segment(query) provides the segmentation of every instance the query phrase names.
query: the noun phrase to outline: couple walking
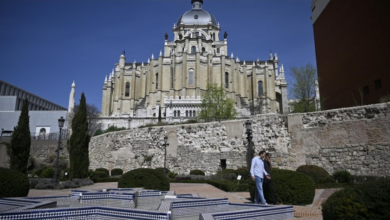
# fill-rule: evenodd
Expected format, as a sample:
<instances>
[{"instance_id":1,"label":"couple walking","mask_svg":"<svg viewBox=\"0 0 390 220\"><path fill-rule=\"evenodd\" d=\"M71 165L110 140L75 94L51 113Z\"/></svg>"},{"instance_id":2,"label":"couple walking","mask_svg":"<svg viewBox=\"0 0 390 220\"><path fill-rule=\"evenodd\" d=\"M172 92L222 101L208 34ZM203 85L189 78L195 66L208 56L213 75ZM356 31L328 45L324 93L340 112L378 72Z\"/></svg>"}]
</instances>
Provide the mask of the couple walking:
<instances>
[{"instance_id":1,"label":"couple walking","mask_svg":"<svg viewBox=\"0 0 390 220\"><path fill-rule=\"evenodd\" d=\"M260 202L265 205L268 205L264 197L263 190L263 180L264 182L264 186L268 187L268 188L270 192L270 198L274 204L278 204L278 203L274 194L271 179L271 167L270 158L271 156L268 152L267 155L263 149L261 152L260 150L259 156L254 157L252 160L250 172L253 180L256 184L256 187L254 199L255 204L258 204ZM259 201L259 196L260 198L261 201Z\"/></svg>"}]
</instances>

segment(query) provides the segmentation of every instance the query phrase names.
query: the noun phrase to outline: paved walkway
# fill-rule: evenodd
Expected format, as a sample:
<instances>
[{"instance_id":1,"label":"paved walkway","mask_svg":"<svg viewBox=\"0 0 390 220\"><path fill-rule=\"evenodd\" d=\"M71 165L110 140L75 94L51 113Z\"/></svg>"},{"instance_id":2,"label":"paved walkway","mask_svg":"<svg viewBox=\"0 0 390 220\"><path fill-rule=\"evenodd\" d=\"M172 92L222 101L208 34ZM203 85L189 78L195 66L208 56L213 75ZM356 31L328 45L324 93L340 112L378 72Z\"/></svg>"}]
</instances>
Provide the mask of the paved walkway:
<instances>
[{"instance_id":1,"label":"paved walkway","mask_svg":"<svg viewBox=\"0 0 390 220\"><path fill-rule=\"evenodd\" d=\"M212 198L228 198L229 202L236 203L250 203L249 198L249 192L237 192L231 193L223 191L215 187L208 184L190 183L170 183L170 190L175 192L177 194L197 194L201 197ZM308 206L294 206L294 216L300 220L322 220L321 205L336 189L316 189L314 200L312 204ZM30 189L28 196L54 196L69 195L72 189L54 190L46 190ZM109 183L97 183L93 185L89 186L85 186L77 189L96 189L117 188L117 182L111 182Z\"/></svg>"}]
</instances>

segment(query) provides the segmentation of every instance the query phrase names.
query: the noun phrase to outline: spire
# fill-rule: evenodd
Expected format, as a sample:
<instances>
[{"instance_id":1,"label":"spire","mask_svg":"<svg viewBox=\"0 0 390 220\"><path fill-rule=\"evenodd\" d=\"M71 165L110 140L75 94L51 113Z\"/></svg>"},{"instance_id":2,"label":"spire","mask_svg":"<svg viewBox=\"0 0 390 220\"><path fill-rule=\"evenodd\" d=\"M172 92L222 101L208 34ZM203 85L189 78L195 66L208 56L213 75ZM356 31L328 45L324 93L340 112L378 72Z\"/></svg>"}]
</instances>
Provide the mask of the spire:
<instances>
[{"instance_id":1,"label":"spire","mask_svg":"<svg viewBox=\"0 0 390 220\"><path fill-rule=\"evenodd\" d=\"M270 53L269 58L269 60L273 60L273 56L271 51Z\"/></svg>"},{"instance_id":2,"label":"spire","mask_svg":"<svg viewBox=\"0 0 390 220\"><path fill-rule=\"evenodd\" d=\"M71 86L71 90L69 98L68 112L72 112L75 105L75 83L74 80Z\"/></svg>"},{"instance_id":3,"label":"spire","mask_svg":"<svg viewBox=\"0 0 390 220\"><path fill-rule=\"evenodd\" d=\"M283 64L281 64L279 72L280 72L279 77L279 78L283 78L284 79L285 78L284 73L284 69Z\"/></svg>"},{"instance_id":4,"label":"spire","mask_svg":"<svg viewBox=\"0 0 390 220\"><path fill-rule=\"evenodd\" d=\"M152 54L151 59L154 59L154 54Z\"/></svg>"},{"instance_id":5,"label":"spire","mask_svg":"<svg viewBox=\"0 0 390 220\"><path fill-rule=\"evenodd\" d=\"M234 59L234 56L232 51L231 55L231 59Z\"/></svg>"},{"instance_id":6,"label":"spire","mask_svg":"<svg viewBox=\"0 0 390 220\"><path fill-rule=\"evenodd\" d=\"M176 28L176 23L174 23L173 26L173 28Z\"/></svg>"},{"instance_id":7,"label":"spire","mask_svg":"<svg viewBox=\"0 0 390 220\"><path fill-rule=\"evenodd\" d=\"M105 81L104 81L106 84L107 80L107 74L105 77Z\"/></svg>"},{"instance_id":8,"label":"spire","mask_svg":"<svg viewBox=\"0 0 390 220\"><path fill-rule=\"evenodd\" d=\"M111 76L111 72L109 75L108 81L111 82L112 77Z\"/></svg>"},{"instance_id":9,"label":"spire","mask_svg":"<svg viewBox=\"0 0 390 220\"><path fill-rule=\"evenodd\" d=\"M144 67L144 63L142 61L141 66L142 67Z\"/></svg>"},{"instance_id":10,"label":"spire","mask_svg":"<svg viewBox=\"0 0 390 220\"><path fill-rule=\"evenodd\" d=\"M160 50L159 56L161 57L162 55L162 51Z\"/></svg>"},{"instance_id":11,"label":"spire","mask_svg":"<svg viewBox=\"0 0 390 220\"><path fill-rule=\"evenodd\" d=\"M150 63L150 59L149 57L147 62Z\"/></svg>"},{"instance_id":12,"label":"spire","mask_svg":"<svg viewBox=\"0 0 390 220\"><path fill-rule=\"evenodd\" d=\"M114 76L114 69L112 69L111 76L112 79Z\"/></svg>"},{"instance_id":13,"label":"spire","mask_svg":"<svg viewBox=\"0 0 390 220\"><path fill-rule=\"evenodd\" d=\"M268 66L267 61L265 61L265 66Z\"/></svg>"},{"instance_id":14,"label":"spire","mask_svg":"<svg viewBox=\"0 0 390 220\"><path fill-rule=\"evenodd\" d=\"M276 54L275 52L274 59L274 60L278 60L277 52Z\"/></svg>"},{"instance_id":15,"label":"spire","mask_svg":"<svg viewBox=\"0 0 390 220\"><path fill-rule=\"evenodd\" d=\"M239 58L237 56L236 61L236 62L240 62Z\"/></svg>"},{"instance_id":16,"label":"spire","mask_svg":"<svg viewBox=\"0 0 390 220\"><path fill-rule=\"evenodd\" d=\"M245 60L244 60L243 64L245 67L246 63Z\"/></svg>"}]
</instances>

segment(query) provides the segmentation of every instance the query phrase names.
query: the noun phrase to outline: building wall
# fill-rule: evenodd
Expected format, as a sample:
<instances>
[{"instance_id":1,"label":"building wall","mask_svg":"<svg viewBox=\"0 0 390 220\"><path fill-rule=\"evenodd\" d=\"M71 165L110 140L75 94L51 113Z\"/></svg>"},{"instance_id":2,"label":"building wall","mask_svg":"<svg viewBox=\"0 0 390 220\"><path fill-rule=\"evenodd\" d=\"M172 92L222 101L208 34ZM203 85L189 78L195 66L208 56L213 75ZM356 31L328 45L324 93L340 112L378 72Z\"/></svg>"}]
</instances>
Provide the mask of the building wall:
<instances>
[{"instance_id":1,"label":"building wall","mask_svg":"<svg viewBox=\"0 0 390 220\"><path fill-rule=\"evenodd\" d=\"M301 165L310 164L322 166L330 173L339 170L347 170L355 175L371 175L390 176L390 166L388 162L390 158L390 103L380 104L302 114L291 114L286 116L273 114L258 115L252 118L253 138L256 155L262 148L273 154L272 159L275 167L294 170ZM128 130L104 134L92 138L89 146L90 154L90 169L102 167L109 169L120 168L126 171L142 167L163 167L164 157L163 139L164 135L168 135L167 160L167 166L171 171L188 174L190 170L197 169L203 170L209 175L217 172L220 168L221 160L226 160L227 168L232 169L246 166L246 159L247 144L244 126L245 120L235 120L231 121L170 126Z\"/></svg>"},{"instance_id":2,"label":"building wall","mask_svg":"<svg viewBox=\"0 0 390 220\"><path fill-rule=\"evenodd\" d=\"M390 1L341 1L331 0L319 15L313 22L318 74L319 78L319 88L325 109L330 109L368 104L378 103L380 98L390 93L390 67L389 63L390 51L390 16L388 16L388 8L390 8ZM379 79L381 83L380 89L375 83ZM322 6L323 1L316 1L313 3L322 3L318 6ZM316 7L313 12L313 17L318 8Z\"/></svg>"}]
</instances>

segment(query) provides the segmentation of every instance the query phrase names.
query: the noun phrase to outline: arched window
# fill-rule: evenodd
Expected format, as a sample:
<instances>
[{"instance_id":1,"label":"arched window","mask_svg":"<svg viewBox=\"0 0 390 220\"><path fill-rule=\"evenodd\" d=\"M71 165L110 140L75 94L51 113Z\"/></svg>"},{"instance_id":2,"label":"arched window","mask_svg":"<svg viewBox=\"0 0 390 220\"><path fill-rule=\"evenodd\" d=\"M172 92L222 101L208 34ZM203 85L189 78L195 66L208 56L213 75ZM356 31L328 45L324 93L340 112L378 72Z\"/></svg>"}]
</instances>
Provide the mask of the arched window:
<instances>
[{"instance_id":1,"label":"arched window","mask_svg":"<svg viewBox=\"0 0 390 220\"><path fill-rule=\"evenodd\" d=\"M205 52L206 51L205 47L202 47L202 52Z\"/></svg>"},{"instance_id":2,"label":"arched window","mask_svg":"<svg viewBox=\"0 0 390 220\"><path fill-rule=\"evenodd\" d=\"M215 42L215 33L213 33L213 39Z\"/></svg>"},{"instance_id":3,"label":"arched window","mask_svg":"<svg viewBox=\"0 0 390 220\"><path fill-rule=\"evenodd\" d=\"M185 115L186 113L186 117L188 117L188 110L186 110Z\"/></svg>"},{"instance_id":4,"label":"arched window","mask_svg":"<svg viewBox=\"0 0 390 220\"><path fill-rule=\"evenodd\" d=\"M229 88L229 73L227 72L225 72L225 88Z\"/></svg>"},{"instance_id":5,"label":"arched window","mask_svg":"<svg viewBox=\"0 0 390 220\"><path fill-rule=\"evenodd\" d=\"M156 73L155 77L156 75L156 89L158 89L158 73Z\"/></svg>"},{"instance_id":6,"label":"arched window","mask_svg":"<svg viewBox=\"0 0 390 220\"><path fill-rule=\"evenodd\" d=\"M125 97L129 97L130 89L130 84L131 83L127 82L125 88Z\"/></svg>"},{"instance_id":7,"label":"arched window","mask_svg":"<svg viewBox=\"0 0 390 220\"><path fill-rule=\"evenodd\" d=\"M188 85L194 85L194 69L189 69L188 76Z\"/></svg>"},{"instance_id":8,"label":"arched window","mask_svg":"<svg viewBox=\"0 0 390 220\"><path fill-rule=\"evenodd\" d=\"M196 117L196 111L194 109L193 112L192 116L195 117Z\"/></svg>"},{"instance_id":9,"label":"arched window","mask_svg":"<svg viewBox=\"0 0 390 220\"><path fill-rule=\"evenodd\" d=\"M263 94L263 82L262 81L258 81L258 96L262 96Z\"/></svg>"},{"instance_id":10,"label":"arched window","mask_svg":"<svg viewBox=\"0 0 390 220\"><path fill-rule=\"evenodd\" d=\"M178 110L178 114L177 117L180 117L181 115L180 110Z\"/></svg>"},{"instance_id":11,"label":"arched window","mask_svg":"<svg viewBox=\"0 0 390 220\"><path fill-rule=\"evenodd\" d=\"M191 54L195 54L196 52L196 48L197 47L193 46L191 48Z\"/></svg>"},{"instance_id":12,"label":"arched window","mask_svg":"<svg viewBox=\"0 0 390 220\"><path fill-rule=\"evenodd\" d=\"M176 113L177 113L175 109L174 111L174 117L176 117Z\"/></svg>"}]
</instances>

